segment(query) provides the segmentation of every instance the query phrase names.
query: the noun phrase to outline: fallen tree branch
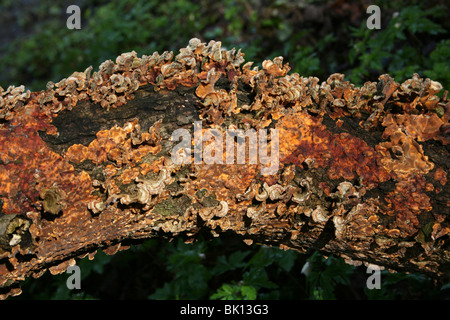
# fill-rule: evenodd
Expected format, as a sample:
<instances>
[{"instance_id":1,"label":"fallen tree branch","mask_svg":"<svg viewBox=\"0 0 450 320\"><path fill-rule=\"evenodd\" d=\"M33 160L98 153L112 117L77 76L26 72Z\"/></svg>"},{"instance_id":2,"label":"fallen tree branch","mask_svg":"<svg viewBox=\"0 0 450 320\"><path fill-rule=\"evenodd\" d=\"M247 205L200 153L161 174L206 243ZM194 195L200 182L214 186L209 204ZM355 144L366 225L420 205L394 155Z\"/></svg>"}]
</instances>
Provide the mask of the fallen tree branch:
<instances>
[{"instance_id":1,"label":"fallen tree branch","mask_svg":"<svg viewBox=\"0 0 450 320\"><path fill-rule=\"evenodd\" d=\"M437 279L448 280L450 275L449 250L449 188L447 183L450 104L446 91L441 99L436 94L443 88L439 83L417 76L400 84L385 74L359 88L345 80L342 74L334 74L321 84L317 78L288 74L290 67L279 58L263 62L260 70L245 63L241 51L221 49L220 42L203 43L193 38L175 58L171 51L138 58L135 52L121 54L115 62L108 60L96 71L77 72L55 84L49 83L45 91L31 93L22 86L0 89L0 282L2 298L20 293L19 282L29 276L38 277L48 268L52 274L64 272L79 256L94 255L99 247L110 255L125 247L128 241L181 235L191 242L202 228L219 237L222 232L233 232L248 244L259 243L306 252L311 249L345 258L347 262L376 264L394 270L423 273Z\"/></svg>"}]
</instances>

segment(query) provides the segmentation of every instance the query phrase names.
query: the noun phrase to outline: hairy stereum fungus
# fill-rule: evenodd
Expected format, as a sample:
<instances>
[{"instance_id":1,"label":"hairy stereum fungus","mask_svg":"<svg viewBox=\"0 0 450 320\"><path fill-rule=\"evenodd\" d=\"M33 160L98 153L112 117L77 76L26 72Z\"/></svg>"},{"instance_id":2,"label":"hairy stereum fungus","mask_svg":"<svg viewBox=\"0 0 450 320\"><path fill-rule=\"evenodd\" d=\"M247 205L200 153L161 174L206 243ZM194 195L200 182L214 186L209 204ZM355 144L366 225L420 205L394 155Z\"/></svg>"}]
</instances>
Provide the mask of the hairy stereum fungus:
<instances>
[{"instance_id":1,"label":"hairy stereum fungus","mask_svg":"<svg viewBox=\"0 0 450 320\"><path fill-rule=\"evenodd\" d=\"M429 161L428 157L424 154L422 146L409 136L408 136L399 129L390 135L390 141L380 143L376 148L384 157L381 161L385 169L395 175L404 178L406 178L412 174L416 173L425 174L434 168L434 164Z\"/></svg>"},{"instance_id":2,"label":"hairy stereum fungus","mask_svg":"<svg viewBox=\"0 0 450 320\"><path fill-rule=\"evenodd\" d=\"M31 93L22 86L0 89L0 212L0 286L11 285L26 276L38 276L48 267L53 274L62 272L73 263L74 254L94 256L95 248L104 248L107 253L116 253L124 239L143 239L169 233L169 237L179 234L191 242L202 227L215 236L226 230L232 230L248 244L261 242L304 252L312 248L339 254L353 263L368 261L441 275L448 252L448 191L447 167L437 146L448 144L450 108L446 92L442 99L435 95L442 87L439 83L417 76L399 85L388 74L358 87L345 80L344 74L334 73L324 80L289 73L290 66L279 57L263 61L261 69L244 60L242 51L223 49L219 41L202 42L193 38L177 55L168 51L140 57L133 51L103 62L95 72L91 66L55 83L49 82L43 92ZM210 129L227 131L270 129L280 137L277 150L279 163L276 172L264 174L259 163L224 164L204 161L226 141L209 139ZM202 151L211 154L200 161L175 163L171 159L174 142L167 137L170 130L188 126L195 119L202 120ZM251 160L250 144L242 158ZM227 159L229 150L225 148L220 160ZM267 135L266 147L276 145ZM183 153L185 160L192 160L193 154ZM74 114L76 123L65 126ZM17 254L28 255L24 263Z\"/></svg>"},{"instance_id":3,"label":"hairy stereum fungus","mask_svg":"<svg viewBox=\"0 0 450 320\"><path fill-rule=\"evenodd\" d=\"M64 202L65 195L64 191L61 190L56 187L51 187L46 189L45 189L40 192L40 196L43 201L43 206L44 212L47 212L53 214L51 215L56 215L66 206Z\"/></svg>"}]
</instances>

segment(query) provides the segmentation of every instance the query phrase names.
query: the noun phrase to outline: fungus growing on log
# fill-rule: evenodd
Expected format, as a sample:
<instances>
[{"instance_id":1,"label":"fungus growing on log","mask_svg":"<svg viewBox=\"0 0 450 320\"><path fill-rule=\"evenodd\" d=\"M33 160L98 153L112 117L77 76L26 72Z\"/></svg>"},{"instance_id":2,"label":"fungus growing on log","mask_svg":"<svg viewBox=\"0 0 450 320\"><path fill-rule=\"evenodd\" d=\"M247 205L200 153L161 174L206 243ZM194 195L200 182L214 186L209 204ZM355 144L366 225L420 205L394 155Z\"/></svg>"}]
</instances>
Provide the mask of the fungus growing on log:
<instances>
[{"instance_id":1,"label":"fungus growing on log","mask_svg":"<svg viewBox=\"0 0 450 320\"><path fill-rule=\"evenodd\" d=\"M91 67L82 72L77 72L40 92L30 92L22 86L0 89L0 292L2 298L20 293L20 281L27 277L39 277L47 268L54 274L63 272L74 263L74 258L94 254L98 247L111 254L126 248L123 241L148 239L166 233L167 237L181 236L189 243L202 228L215 236L232 231L249 245L259 243L305 252L312 249L340 256L353 263L364 262L376 264L392 270L420 272L437 279L448 280L450 276L450 233L448 171L448 137L450 103L445 92L441 98L436 95L443 87L438 83L415 75L401 85L387 75L381 75L378 82L368 82L359 88L345 80L342 74L334 74L324 81L290 72L289 65L280 57L264 61L260 69L245 61L242 51L222 49L219 41L202 42L194 38L177 55L171 52L140 57L133 51L102 63L96 72ZM201 121L203 130L277 130L279 167L272 175L261 172L262 163L211 163L192 161L177 163L171 159L176 142L170 138L175 129L184 129L191 133L194 121ZM275 142L266 135L266 156ZM197 142L194 134L194 158Z\"/></svg>"}]
</instances>

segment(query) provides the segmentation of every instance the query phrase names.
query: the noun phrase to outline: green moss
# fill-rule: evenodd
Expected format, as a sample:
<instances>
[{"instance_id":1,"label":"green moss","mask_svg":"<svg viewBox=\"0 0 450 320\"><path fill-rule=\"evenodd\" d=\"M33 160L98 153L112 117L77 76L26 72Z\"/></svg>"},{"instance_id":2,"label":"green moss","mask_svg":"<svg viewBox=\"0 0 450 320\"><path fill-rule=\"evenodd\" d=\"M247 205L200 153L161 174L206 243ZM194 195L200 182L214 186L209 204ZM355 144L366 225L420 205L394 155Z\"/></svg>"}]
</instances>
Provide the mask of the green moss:
<instances>
[{"instance_id":1,"label":"green moss","mask_svg":"<svg viewBox=\"0 0 450 320\"><path fill-rule=\"evenodd\" d=\"M196 192L196 196L199 198L199 202L205 207L215 207L219 205L220 201L218 201L214 192L207 196L206 195L208 191L205 189L201 189Z\"/></svg>"},{"instance_id":2,"label":"green moss","mask_svg":"<svg viewBox=\"0 0 450 320\"><path fill-rule=\"evenodd\" d=\"M153 210L154 213L159 214L164 216L175 215L183 215L186 209L190 206L191 202L190 197L184 195L178 198L170 198L165 200L160 203L157 204Z\"/></svg>"}]
</instances>

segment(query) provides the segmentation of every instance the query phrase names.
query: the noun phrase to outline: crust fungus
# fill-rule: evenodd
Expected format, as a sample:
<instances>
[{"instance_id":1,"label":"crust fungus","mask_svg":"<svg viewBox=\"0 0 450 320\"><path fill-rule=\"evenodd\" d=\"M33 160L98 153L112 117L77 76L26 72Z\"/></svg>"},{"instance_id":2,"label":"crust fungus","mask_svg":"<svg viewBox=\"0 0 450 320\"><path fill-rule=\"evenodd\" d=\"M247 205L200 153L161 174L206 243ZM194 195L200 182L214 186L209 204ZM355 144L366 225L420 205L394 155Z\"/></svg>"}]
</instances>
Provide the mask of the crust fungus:
<instances>
[{"instance_id":1,"label":"crust fungus","mask_svg":"<svg viewBox=\"0 0 450 320\"><path fill-rule=\"evenodd\" d=\"M447 172L446 172L441 168L437 168L434 175L434 179L438 181L439 181L442 186L446 185L447 181Z\"/></svg>"},{"instance_id":2,"label":"crust fungus","mask_svg":"<svg viewBox=\"0 0 450 320\"><path fill-rule=\"evenodd\" d=\"M345 181L338 184L336 192L330 194L330 197L336 200L337 198L338 202L344 202L348 200L350 198L355 198L357 199L364 195L365 189L366 188L362 186L358 187L355 187L351 182Z\"/></svg>"},{"instance_id":3,"label":"crust fungus","mask_svg":"<svg viewBox=\"0 0 450 320\"><path fill-rule=\"evenodd\" d=\"M15 86L9 86L6 91L0 87L0 119L11 120L13 115L14 109L20 105L24 105L29 98L30 98L31 94L30 90L25 90L25 86L22 85L17 87Z\"/></svg>"},{"instance_id":4,"label":"crust fungus","mask_svg":"<svg viewBox=\"0 0 450 320\"><path fill-rule=\"evenodd\" d=\"M44 212L47 212L52 214L53 215L57 215L62 209L66 207L66 206L64 202L65 195L64 191L61 190L56 187L53 187L42 190L40 193L40 196L43 201L43 206Z\"/></svg>"},{"instance_id":5,"label":"crust fungus","mask_svg":"<svg viewBox=\"0 0 450 320\"><path fill-rule=\"evenodd\" d=\"M90 201L88 205L88 209L94 214L98 214L106 208L106 206L104 202L98 199L93 199L95 200Z\"/></svg>"},{"instance_id":6,"label":"crust fungus","mask_svg":"<svg viewBox=\"0 0 450 320\"><path fill-rule=\"evenodd\" d=\"M271 201L282 199L284 195L285 189L284 187L278 184L273 185L269 187L266 182L265 184L264 182L264 187L266 190L268 194L270 200L273 200Z\"/></svg>"},{"instance_id":7,"label":"crust fungus","mask_svg":"<svg viewBox=\"0 0 450 320\"><path fill-rule=\"evenodd\" d=\"M273 59L273 61L269 60L267 60L263 61L262 66L264 71L268 74L275 77L282 77L286 75L289 72L290 68L286 63L283 67L283 57L280 56Z\"/></svg>"},{"instance_id":8,"label":"crust fungus","mask_svg":"<svg viewBox=\"0 0 450 320\"><path fill-rule=\"evenodd\" d=\"M301 204L308 200L313 192L312 187L312 179L308 177L304 179L302 179L299 183L299 188L297 188L294 192L292 196L292 201Z\"/></svg>"},{"instance_id":9,"label":"crust fungus","mask_svg":"<svg viewBox=\"0 0 450 320\"><path fill-rule=\"evenodd\" d=\"M381 143L376 147L377 151L385 157L381 161L385 169L390 172L403 179L415 173L425 174L434 168L434 164L428 160L428 157L424 154L422 146L417 143L414 139L408 136L401 131L399 129L390 135L390 141Z\"/></svg>"},{"instance_id":10,"label":"crust fungus","mask_svg":"<svg viewBox=\"0 0 450 320\"><path fill-rule=\"evenodd\" d=\"M314 222L321 224L324 224L329 218L328 212L320 205L319 205L311 212L311 216Z\"/></svg>"},{"instance_id":11,"label":"crust fungus","mask_svg":"<svg viewBox=\"0 0 450 320\"><path fill-rule=\"evenodd\" d=\"M266 208L266 203L264 202L262 202L259 206L255 207L251 207L247 208L246 215L251 219L256 219L265 212Z\"/></svg>"},{"instance_id":12,"label":"crust fungus","mask_svg":"<svg viewBox=\"0 0 450 320\"><path fill-rule=\"evenodd\" d=\"M383 138L387 138L399 130L400 130L413 139L420 141L426 141L430 139L442 140L444 144L446 144L440 134L440 129L444 124L443 120L434 113L430 115L418 114L420 115L408 114L394 114L388 113L385 117L382 123L386 128L383 134Z\"/></svg>"},{"instance_id":13,"label":"crust fungus","mask_svg":"<svg viewBox=\"0 0 450 320\"><path fill-rule=\"evenodd\" d=\"M379 220L376 207L372 205L360 204L356 204L346 215L337 215L333 217L333 221L335 228L335 235L340 240L352 240L372 237L376 231L376 224Z\"/></svg>"},{"instance_id":14,"label":"crust fungus","mask_svg":"<svg viewBox=\"0 0 450 320\"><path fill-rule=\"evenodd\" d=\"M159 130L160 121L157 122L150 128L148 133L140 131L140 126L136 120L126 123L122 128L116 125L109 130L105 130L97 132L97 139L93 140L87 147L77 144L73 145L67 150L66 155L70 161L80 163L85 160L90 160L97 164L99 164L108 160L112 161L119 167L125 164L135 163L148 154L155 154L161 150ZM138 146L136 149L134 146Z\"/></svg>"},{"instance_id":15,"label":"crust fungus","mask_svg":"<svg viewBox=\"0 0 450 320\"><path fill-rule=\"evenodd\" d=\"M202 221L207 221L213 218L215 214L214 212L214 208L210 207L202 207L204 208L199 208L198 211L199 216L204 220Z\"/></svg>"},{"instance_id":16,"label":"crust fungus","mask_svg":"<svg viewBox=\"0 0 450 320\"><path fill-rule=\"evenodd\" d=\"M220 201L218 208L215 213L215 216L218 217L225 217L227 215L228 211L228 203L225 201Z\"/></svg>"},{"instance_id":17,"label":"crust fungus","mask_svg":"<svg viewBox=\"0 0 450 320\"><path fill-rule=\"evenodd\" d=\"M262 192L256 192L254 196L254 198L258 201L262 202L266 200L269 196L268 192L266 188L264 188L260 191ZM258 189L260 189L259 186Z\"/></svg>"}]
</instances>

